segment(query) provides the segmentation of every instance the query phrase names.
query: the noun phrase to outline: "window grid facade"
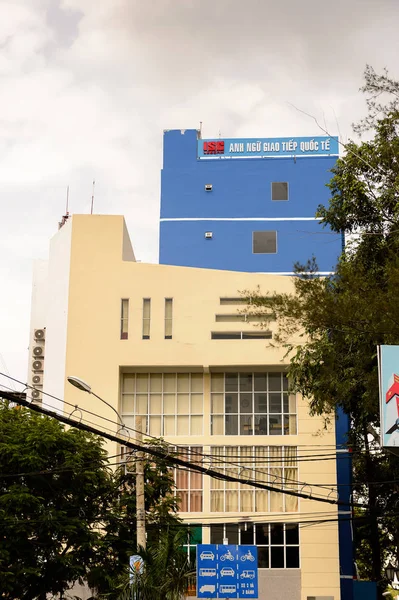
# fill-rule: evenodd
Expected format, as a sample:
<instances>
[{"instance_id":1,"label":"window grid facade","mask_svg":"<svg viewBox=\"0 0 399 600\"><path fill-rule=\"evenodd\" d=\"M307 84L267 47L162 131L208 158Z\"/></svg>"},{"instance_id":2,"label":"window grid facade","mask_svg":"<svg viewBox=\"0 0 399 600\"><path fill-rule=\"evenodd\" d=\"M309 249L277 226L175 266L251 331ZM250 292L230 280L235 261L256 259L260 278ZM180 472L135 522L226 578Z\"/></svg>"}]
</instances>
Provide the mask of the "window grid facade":
<instances>
[{"instance_id":1,"label":"window grid facade","mask_svg":"<svg viewBox=\"0 0 399 600\"><path fill-rule=\"evenodd\" d=\"M256 545L258 549L258 568L295 569L300 568L299 537L299 527L297 523L271 523L259 524L245 523L240 525L230 524L211 525L211 544L222 544L224 538L227 538L229 544L241 544Z\"/></svg>"},{"instance_id":2,"label":"window grid facade","mask_svg":"<svg viewBox=\"0 0 399 600\"><path fill-rule=\"evenodd\" d=\"M174 468L174 478L176 486L175 491L175 495L179 497L179 512L202 512L203 502L203 477L202 473L188 470L182 467ZM192 446L188 447L180 447L175 449L175 451L181 450L177 457L197 464L203 464L199 455L203 450L201 446L196 447Z\"/></svg>"},{"instance_id":3,"label":"window grid facade","mask_svg":"<svg viewBox=\"0 0 399 600\"><path fill-rule=\"evenodd\" d=\"M143 306L142 329L142 339L150 339L150 335L151 313L151 298L143 298Z\"/></svg>"},{"instance_id":4,"label":"window grid facade","mask_svg":"<svg viewBox=\"0 0 399 600\"><path fill-rule=\"evenodd\" d=\"M203 373L136 373L134 374L124 374L122 384L121 413L127 426L134 428L135 415L143 416L143 429L146 433L156 436L203 435Z\"/></svg>"},{"instance_id":5,"label":"window grid facade","mask_svg":"<svg viewBox=\"0 0 399 600\"><path fill-rule=\"evenodd\" d=\"M211 377L211 435L295 435L297 431L296 396L288 393L288 380L285 373L213 373Z\"/></svg>"},{"instance_id":6,"label":"window grid facade","mask_svg":"<svg viewBox=\"0 0 399 600\"><path fill-rule=\"evenodd\" d=\"M121 302L121 322L120 335L120 339L124 339L122 340L128 339L128 328L129 306L129 299L122 299Z\"/></svg>"},{"instance_id":7,"label":"window grid facade","mask_svg":"<svg viewBox=\"0 0 399 600\"><path fill-rule=\"evenodd\" d=\"M297 446L217 446L211 448L211 454L213 458L213 468L221 473L243 479L251 479L280 489L298 491ZM260 489L238 482L232 482L211 478L211 512L298 512L298 498L284 493Z\"/></svg>"}]
</instances>

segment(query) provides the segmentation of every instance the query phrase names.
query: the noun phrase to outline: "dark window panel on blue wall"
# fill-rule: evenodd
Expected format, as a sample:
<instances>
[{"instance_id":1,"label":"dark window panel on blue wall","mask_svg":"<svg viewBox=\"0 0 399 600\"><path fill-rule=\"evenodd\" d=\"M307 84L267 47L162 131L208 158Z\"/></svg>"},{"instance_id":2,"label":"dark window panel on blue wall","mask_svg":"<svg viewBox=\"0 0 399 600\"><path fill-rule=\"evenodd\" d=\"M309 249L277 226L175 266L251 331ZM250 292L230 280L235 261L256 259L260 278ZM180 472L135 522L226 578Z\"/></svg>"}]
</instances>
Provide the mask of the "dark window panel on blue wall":
<instances>
[{"instance_id":1,"label":"dark window panel on blue wall","mask_svg":"<svg viewBox=\"0 0 399 600\"><path fill-rule=\"evenodd\" d=\"M288 182L272 182L271 187L272 185L272 200L275 201L286 201L289 199L288 190Z\"/></svg>"},{"instance_id":2,"label":"dark window panel on blue wall","mask_svg":"<svg viewBox=\"0 0 399 600\"><path fill-rule=\"evenodd\" d=\"M253 254L275 254L277 251L277 231L253 231Z\"/></svg>"}]
</instances>

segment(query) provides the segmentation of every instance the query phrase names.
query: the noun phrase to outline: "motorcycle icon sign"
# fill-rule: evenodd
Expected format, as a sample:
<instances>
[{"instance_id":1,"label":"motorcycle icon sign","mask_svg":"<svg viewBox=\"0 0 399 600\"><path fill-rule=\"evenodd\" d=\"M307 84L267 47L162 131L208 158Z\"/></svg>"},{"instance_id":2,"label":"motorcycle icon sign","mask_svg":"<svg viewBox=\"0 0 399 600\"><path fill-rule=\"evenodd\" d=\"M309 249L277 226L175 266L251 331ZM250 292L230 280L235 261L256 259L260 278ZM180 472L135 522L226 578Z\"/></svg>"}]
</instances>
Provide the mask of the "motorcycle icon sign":
<instances>
[{"instance_id":1,"label":"motorcycle icon sign","mask_svg":"<svg viewBox=\"0 0 399 600\"><path fill-rule=\"evenodd\" d=\"M227 560L232 561L234 561L234 557L230 550L229 549L226 553L220 556L220 560L223 562Z\"/></svg>"},{"instance_id":2,"label":"motorcycle icon sign","mask_svg":"<svg viewBox=\"0 0 399 600\"><path fill-rule=\"evenodd\" d=\"M255 561L255 557L252 554L250 550L247 551L247 552L240 557L241 561L245 562L246 561L254 562Z\"/></svg>"}]
</instances>

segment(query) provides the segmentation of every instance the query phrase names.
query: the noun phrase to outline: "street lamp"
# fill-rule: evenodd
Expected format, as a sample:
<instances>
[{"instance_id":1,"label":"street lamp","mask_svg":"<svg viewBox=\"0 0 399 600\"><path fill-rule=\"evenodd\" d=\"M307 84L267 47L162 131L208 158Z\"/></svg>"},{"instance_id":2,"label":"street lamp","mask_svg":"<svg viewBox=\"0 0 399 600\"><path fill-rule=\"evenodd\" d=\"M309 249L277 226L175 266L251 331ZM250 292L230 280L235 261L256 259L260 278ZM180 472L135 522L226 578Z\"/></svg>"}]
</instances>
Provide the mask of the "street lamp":
<instances>
[{"instance_id":1,"label":"street lamp","mask_svg":"<svg viewBox=\"0 0 399 600\"><path fill-rule=\"evenodd\" d=\"M121 427L125 428L122 418L116 409L112 405L102 398L93 392L90 385L81 379L77 377L72 376L68 376L66 380L75 387L80 390L88 393L96 397L114 411L118 417Z\"/></svg>"},{"instance_id":2,"label":"street lamp","mask_svg":"<svg viewBox=\"0 0 399 600\"><path fill-rule=\"evenodd\" d=\"M139 450L136 454L136 506L137 528L137 544L138 550L141 548L146 549L146 531L145 526L146 522L145 503L144 478L144 469L143 452ZM122 429L127 430L119 413L112 405L92 391L91 387L88 383L77 377L72 376L68 376L67 381L80 390L93 395L115 412L118 417ZM136 436L141 445L142 440L141 417L136 417Z\"/></svg>"},{"instance_id":3,"label":"street lamp","mask_svg":"<svg viewBox=\"0 0 399 600\"><path fill-rule=\"evenodd\" d=\"M387 578L390 582L394 582L396 576L396 580L399 581L399 570L398 568L393 566L392 563L388 563L390 564L386 567L385 572Z\"/></svg>"}]
</instances>

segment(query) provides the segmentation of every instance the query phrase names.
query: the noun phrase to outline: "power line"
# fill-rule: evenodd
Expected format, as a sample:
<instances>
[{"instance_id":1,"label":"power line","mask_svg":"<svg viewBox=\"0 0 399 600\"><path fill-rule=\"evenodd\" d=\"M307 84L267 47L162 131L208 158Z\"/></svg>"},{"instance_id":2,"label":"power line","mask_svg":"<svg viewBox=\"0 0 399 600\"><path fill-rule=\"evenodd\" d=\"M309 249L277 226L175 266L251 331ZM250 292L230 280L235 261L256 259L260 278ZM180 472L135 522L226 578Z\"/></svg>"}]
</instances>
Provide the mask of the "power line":
<instances>
[{"instance_id":1,"label":"power line","mask_svg":"<svg viewBox=\"0 0 399 600\"><path fill-rule=\"evenodd\" d=\"M172 465L179 465L185 467L189 467L194 471L196 471L215 479L219 479L236 483L242 483L259 489L263 489L305 499L326 503L339 506L354 506L363 507L362 503L344 502L323 496L313 496L312 493L308 494L288 489L277 488L271 485L248 479L244 479L230 475L221 473L210 468L207 468L195 463L185 461L175 456L170 456L170 450L166 450L140 445L129 440L125 440L112 433L105 432L85 423L75 421L72 419L30 403L26 400L20 398L16 399L9 393L0 391L0 395L35 412L49 416L63 423L102 437L121 444L138 451L144 451L148 454L164 460Z\"/></svg>"},{"instance_id":2,"label":"power line","mask_svg":"<svg viewBox=\"0 0 399 600\"><path fill-rule=\"evenodd\" d=\"M180 454L183 453L190 456L200 456L202 460L206 459L210 461L210 465L207 472L212 464L219 474L223 474L223 469L234 467L240 470L239 476L245 471L253 476L259 475L260 481L264 481L265 477L269 478L273 478L272 487L279 479L282 484L289 486L293 485L301 487L300 493L305 488L312 488L312 484L287 477L283 470L283 476L273 473L258 470L253 467L254 460L247 456L244 457L236 455L237 457L246 459L250 461L250 465L243 466L242 464L221 460L221 455L204 454L194 450L195 447L185 447L169 444L163 440L154 436L149 437L155 440L170 447L173 452L179 451ZM273 461L264 457L258 459L260 466L264 465L266 467L272 464L276 464L280 468L297 468L297 463L302 460L294 457L287 457L292 464L287 464L285 457L277 458ZM80 422L84 422L93 425L91 421L83 419L82 410L77 404L69 416L70 418L75 411L81 412L81 418ZM332 484L323 486L319 484L317 487L329 490L328 499L334 491L335 485ZM62 400L43 391L43 395L48 395L62 403ZM332 458L319 458L318 460L336 460L335 452ZM42 401L42 405L47 406L51 409L54 407ZM117 433L125 429L134 429L123 427ZM182 466L175 465L175 468L182 469ZM308 461L316 461L317 459L314 457ZM226 455L222 455L231 458L234 456ZM95 413L89 413L100 417ZM283 448L290 448L289 445ZM341 458L348 458L346 455ZM241 479L239 481L246 481ZM313 491L309 494L312 495ZM108 429L108 431L114 432Z\"/></svg>"},{"instance_id":3,"label":"power line","mask_svg":"<svg viewBox=\"0 0 399 600\"><path fill-rule=\"evenodd\" d=\"M287 487L293 485L301 487L301 493L303 488L311 488L312 484L288 478L283 470L283 476L267 471L260 471L250 466L232 462L220 460L219 456L195 452L192 447L181 447L169 444L160 438L151 436L151 438L171 448L174 454L178 448L178 455L184 453L191 458L193 455L202 457L201 463L205 459L209 459L210 465L207 469L207 474L212 463L219 474L223 475L223 469L227 469L231 471L232 468L240 469L240 476L244 470L254 476L259 475L260 481L264 481L265 477L273 479L272 485L276 484L279 479L283 485L287 483ZM263 462L259 463L267 467L271 464L277 464L279 469L297 468L296 457L288 457L288 459L294 461L293 464L286 464L282 456L280 459L273 460L259 459ZM319 486L329 491L329 498L334 491L333 485L328 485L324 486ZM94 425L91 421L81 418L79 422ZM182 469L192 472L192 470L175 464L175 468ZM54 407L44 402L42 402L42 406L46 406L51 409ZM335 460L335 454L334 457L328 460ZM68 416L70 418L75 410ZM239 480L245 483L245 480L241 479ZM113 433L109 428L107 431ZM122 428L118 431L121 431L126 428ZM77 406L76 410L80 410ZM254 463L251 460L251 465ZM311 459L315 461L318 459ZM220 475L218 478L221 479Z\"/></svg>"},{"instance_id":4,"label":"power line","mask_svg":"<svg viewBox=\"0 0 399 600\"><path fill-rule=\"evenodd\" d=\"M117 422L98 414L63 400L42 390L42 394L51 398L63 404L67 404L74 409L70 414L70 416L77 411L81 411L83 421L83 412L104 420L110 423L118 425ZM316 459L335 460L337 452L328 454L326 453L319 455L305 454L296 456L296 460L306 462L308 457L310 461ZM242 458L241 456L235 455L220 455L216 456L193 451L191 453L205 458L209 458L221 463L232 464L231 461L221 461L220 458ZM187 447L176 444L171 444L159 437L154 436L150 434L146 434L146 437L169 445L181 450L182 452L187 453ZM283 466L280 459L276 458L275 460L264 457L258 457L254 456L252 462L260 460L263 464L270 463L280 464ZM30 389L34 389L33 387L4 373L0 372L1 375L14 381ZM132 427L124 425L123 429L137 433L137 430ZM51 405L41 402L52 408L54 408ZM361 452L356 450L351 452L352 455L355 452ZM86 420L88 424L93 422ZM253 457L247 456L246 458L250 459ZM289 445L284 447L290 448Z\"/></svg>"},{"instance_id":5,"label":"power line","mask_svg":"<svg viewBox=\"0 0 399 600\"><path fill-rule=\"evenodd\" d=\"M93 424L93 422L83 418L83 412L87 413L98 418L119 426L118 423L100 415L87 410L76 404L74 405L42 390L42 394L56 400L62 404L67 404L73 408L69 416L71 417L75 412L81 412L81 421L84 421L89 424ZM194 450L190 452L202 458L206 458L219 463L228 465L241 466L228 461L219 460L224 457L233 458L235 456L223 455L216 456L209 454L205 454ZM187 447L169 443L161 438L147 434L146 435L147 438L153 439L164 444L180 450L180 451L187 454ZM260 460L264 464L273 464L273 463L283 466L281 460L277 458L275 460L263 458L254 457L255 460ZM7 375L0 372L0 374L21 384L21 385L25 385L25 389L34 389L33 387ZM137 433L136 429L124 425L123 428L121 427L118 432L123 430L130 431ZM326 460L335 460L335 454L328 455L326 453L320 456L320 459L323 455ZM42 405L47 406L52 410L54 407L42 401ZM309 455L310 461L314 459L314 455ZM303 462L305 462L308 455L304 455ZM300 455L296 460L302 461L302 457ZM108 431L114 431L107 428ZM327 457L331 455L331 459Z\"/></svg>"}]
</instances>

